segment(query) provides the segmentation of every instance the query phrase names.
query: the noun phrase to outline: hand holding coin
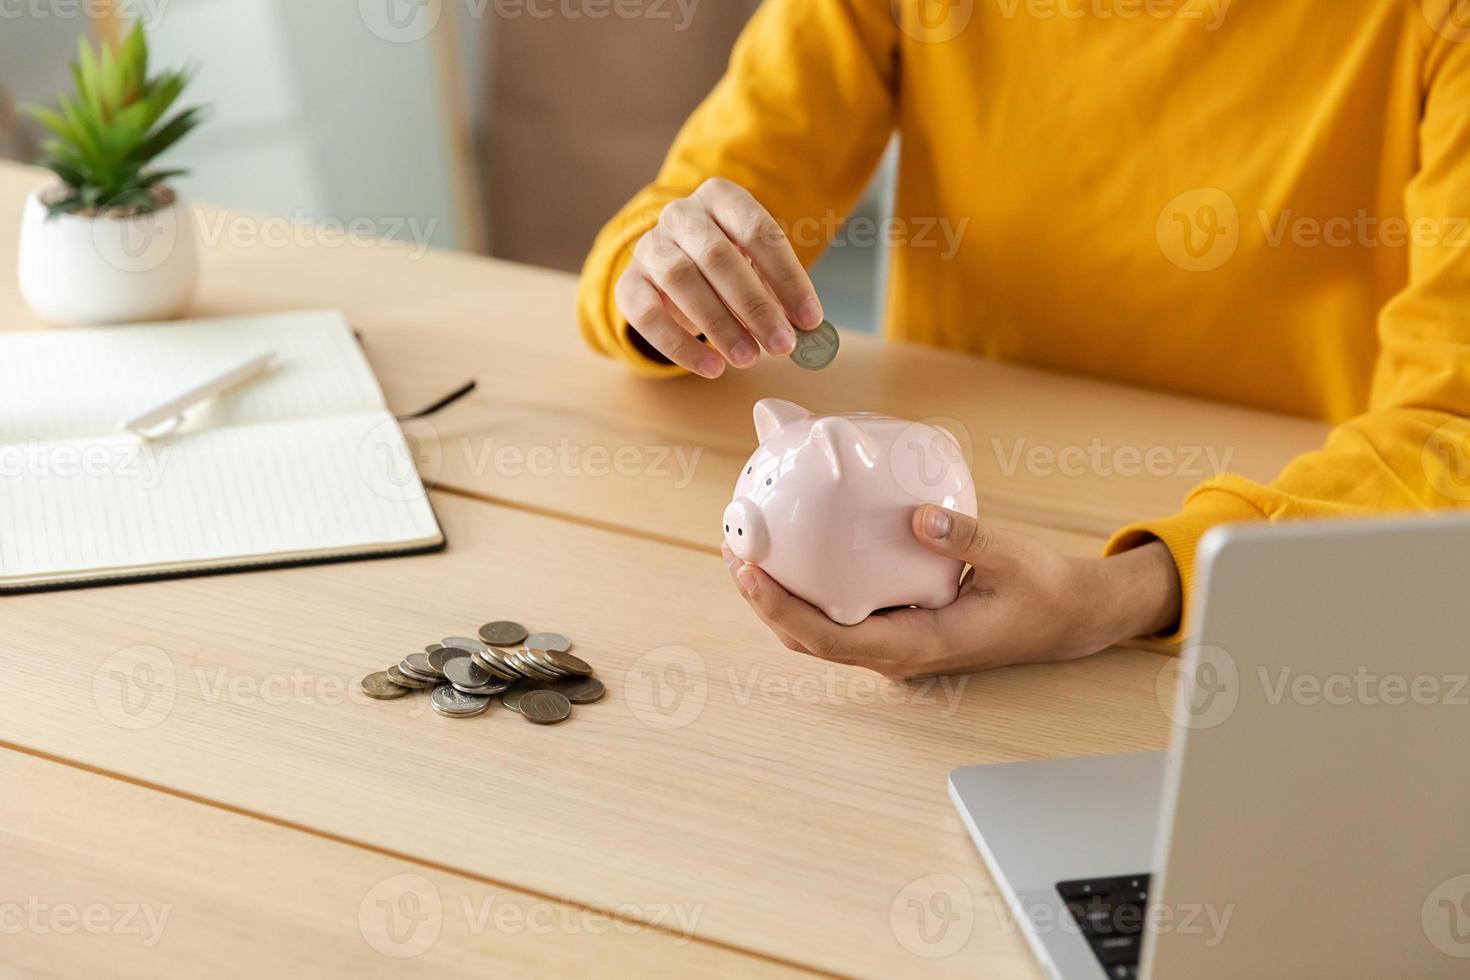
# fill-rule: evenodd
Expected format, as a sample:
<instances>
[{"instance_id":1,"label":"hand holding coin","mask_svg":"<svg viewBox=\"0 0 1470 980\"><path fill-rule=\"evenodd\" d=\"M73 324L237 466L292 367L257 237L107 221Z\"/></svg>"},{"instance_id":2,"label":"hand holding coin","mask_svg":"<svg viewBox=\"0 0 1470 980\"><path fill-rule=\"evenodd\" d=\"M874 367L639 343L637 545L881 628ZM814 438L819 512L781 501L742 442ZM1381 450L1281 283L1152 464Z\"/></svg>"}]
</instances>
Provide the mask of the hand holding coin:
<instances>
[{"instance_id":1,"label":"hand holding coin","mask_svg":"<svg viewBox=\"0 0 1470 980\"><path fill-rule=\"evenodd\" d=\"M817 329L824 316L815 288L780 223L748 190L730 181L718 178L705 181L690 195L669 202L633 248L631 260L613 289L616 306L641 341L674 363L708 379L722 375L727 363L741 369L757 363L762 347L773 356L790 356L806 332Z\"/></svg>"}]
</instances>

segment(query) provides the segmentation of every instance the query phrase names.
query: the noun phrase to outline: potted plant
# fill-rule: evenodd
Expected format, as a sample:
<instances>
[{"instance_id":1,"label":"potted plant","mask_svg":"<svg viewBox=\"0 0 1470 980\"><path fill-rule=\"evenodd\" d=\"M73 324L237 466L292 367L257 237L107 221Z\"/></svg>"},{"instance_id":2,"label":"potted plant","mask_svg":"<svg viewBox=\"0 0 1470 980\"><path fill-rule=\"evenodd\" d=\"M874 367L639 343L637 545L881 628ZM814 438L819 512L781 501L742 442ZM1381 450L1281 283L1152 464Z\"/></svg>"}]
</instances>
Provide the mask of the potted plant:
<instances>
[{"instance_id":1,"label":"potted plant","mask_svg":"<svg viewBox=\"0 0 1470 980\"><path fill-rule=\"evenodd\" d=\"M153 168L153 162L199 123L201 109L189 108L165 118L189 82L186 72L163 72L149 78L147 41L137 25L120 45L91 47L84 37L72 66L76 87L75 97L60 96L59 111L32 105L24 109L49 132L38 163L52 171L61 182L33 193L24 207L19 252L19 279L23 297L40 316L60 324L97 324L168 318L181 312L194 292L198 273L197 243L188 210L166 182L184 171Z\"/></svg>"}]
</instances>

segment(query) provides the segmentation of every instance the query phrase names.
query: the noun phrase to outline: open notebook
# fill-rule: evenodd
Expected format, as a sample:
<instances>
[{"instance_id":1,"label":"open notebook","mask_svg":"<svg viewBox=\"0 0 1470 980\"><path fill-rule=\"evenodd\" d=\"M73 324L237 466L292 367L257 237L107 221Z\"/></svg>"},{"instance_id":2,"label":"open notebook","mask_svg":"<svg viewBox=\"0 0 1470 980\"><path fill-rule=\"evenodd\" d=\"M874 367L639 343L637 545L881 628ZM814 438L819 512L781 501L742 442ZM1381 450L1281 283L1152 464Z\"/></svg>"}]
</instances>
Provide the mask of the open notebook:
<instances>
[{"instance_id":1,"label":"open notebook","mask_svg":"<svg viewBox=\"0 0 1470 980\"><path fill-rule=\"evenodd\" d=\"M348 324L339 312L310 312L156 325L0 333L0 593L255 567L423 552L443 548L444 539L399 428ZM150 443L118 430L119 423L267 350L279 354L273 372L193 410L175 433Z\"/></svg>"}]
</instances>

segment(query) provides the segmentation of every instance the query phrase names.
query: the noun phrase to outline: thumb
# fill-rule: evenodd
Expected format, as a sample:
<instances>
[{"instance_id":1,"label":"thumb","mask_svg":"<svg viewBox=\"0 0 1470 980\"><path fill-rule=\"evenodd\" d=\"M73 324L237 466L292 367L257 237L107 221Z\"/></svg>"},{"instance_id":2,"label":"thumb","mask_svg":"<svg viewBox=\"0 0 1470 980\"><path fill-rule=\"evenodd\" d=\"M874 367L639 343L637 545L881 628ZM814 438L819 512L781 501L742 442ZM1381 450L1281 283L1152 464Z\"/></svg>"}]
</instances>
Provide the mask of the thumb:
<instances>
[{"instance_id":1,"label":"thumb","mask_svg":"<svg viewBox=\"0 0 1470 980\"><path fill-rule=\"evenodd\" d=\"M978 568L996 563L998 550L995 546L995 532L970 516L931 504L925 504L917 508L913 517L913 531L919 542L930 550L942 555L964 561Z\"/></svg>"}]
</instances>

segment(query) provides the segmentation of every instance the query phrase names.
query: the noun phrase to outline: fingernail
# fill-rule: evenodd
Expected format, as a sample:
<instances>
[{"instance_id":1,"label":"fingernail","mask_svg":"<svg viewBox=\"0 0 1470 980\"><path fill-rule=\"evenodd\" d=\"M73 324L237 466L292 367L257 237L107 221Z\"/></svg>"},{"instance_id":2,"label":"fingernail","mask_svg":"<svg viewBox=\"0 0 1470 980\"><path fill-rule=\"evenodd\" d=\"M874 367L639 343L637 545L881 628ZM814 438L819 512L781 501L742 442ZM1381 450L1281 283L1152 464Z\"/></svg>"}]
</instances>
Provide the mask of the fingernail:
<instances>
[{"instance_id":1,"label":"fingernail","mask_svg":"<svg viewBox=\"0 0 1470 980\"><path fill-rule=\"evenodd\" d=\"M759 353L753 342L748 339L741 339L734 344L731 349L731 359L738 366L746 366L754 362Z\"/></svg>"},{"instance_id":2,"label":"fingernail","mask_svg":"<svg viewBox=\"0 0 1470 980\"><path fill-rule=\"evenodd\" d=\"M795 349L796 339L794 331L788 328L779 330L770 340L769 346L772 353L778 356L785 356Z\"/></svg>"},{"instance_id":3,"label":"fingernail","mask_svg":"<svg viewBox=\"0 0 1470 980\"><path fill-rule=\"evenodd\" d=\"M806 300L797 310L797 321L799 325L807 327L814 327L820 324L824 317L822 305L817 298L813 297Z\"/></svg>"},{"instance_id":4,"label":"fingernail","mask_svg":"<svg viewBox=\"0 0 1470 980\"><path fill-rule=\"evenodd\" d=\"M944 510L936 507L930 507L926 512L923 521L923 525L926 535L934 539L944 539L950 535L953 525L952 517Z\"/></svg>"},{"instance_id":5,"label":"fingernail","mask_svg":"<svg viewBox=\"0 0 1470 980\"><path fill-rule=\"evenodd\" d=\"M722 372L722 360L717 356L712 355L703 357L699 360L697 369L698 373L707 378L713 379L718 377Z\"/></svg>"},{"instance_id":6,"label":"fingernail","mask_svg":"<svg viewBox=\"0 0 1470 980\"><path fill-rule=\"evenodd\" d=\"M749 595L754 595L758 587L758 581L752 569L747 566L743 566L737 573L737 580L744 594Z\"/></svg>"}]
</instances>

